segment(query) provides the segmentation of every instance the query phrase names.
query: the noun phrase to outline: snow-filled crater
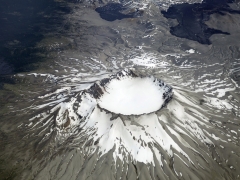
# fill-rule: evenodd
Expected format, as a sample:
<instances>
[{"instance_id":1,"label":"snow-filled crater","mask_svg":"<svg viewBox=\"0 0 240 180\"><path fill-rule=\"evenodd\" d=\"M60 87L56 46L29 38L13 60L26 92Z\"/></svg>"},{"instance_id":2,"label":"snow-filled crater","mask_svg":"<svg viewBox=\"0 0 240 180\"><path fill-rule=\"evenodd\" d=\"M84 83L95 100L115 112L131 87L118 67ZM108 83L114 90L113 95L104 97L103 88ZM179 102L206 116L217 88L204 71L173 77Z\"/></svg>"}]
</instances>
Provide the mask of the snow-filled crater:
<instances>
[{"instance_id":1,"label":"snow-filled crater","mask_svg":"<svg viewBox=\"0 0 240 180\"><path fill-rule=\"evenodd\" d=\"M126 71L126 70L118 73L114 75L109 78L103 80L96 84L91 88L91 92L96 96L97 93L97 102L99 107L110 112L118 114L127 115L138 115L151 113L156 111L160 109L171 99L172 95L172 88L164 83L164 82L158 79L151 76L149 77L142 77L138 76L131 71Z\"/></svg>"},{"instance_id":2,"label":"snow-filled crater","mask_svg":"<svg viewBox=\"0 0 240 180\"><path fill-rule=\"evenodd\" d=\"M105 91L106 90L98 102L101 107L109 111L119 114L129 115L134 114L140 114L149 113L157 110L161 108L164 103L164 99L163 96L164 90L159 87L156 83L153 83L153 78L123 78L119 80L113 80L105 87Z\"/></svg>"}]
</instances>

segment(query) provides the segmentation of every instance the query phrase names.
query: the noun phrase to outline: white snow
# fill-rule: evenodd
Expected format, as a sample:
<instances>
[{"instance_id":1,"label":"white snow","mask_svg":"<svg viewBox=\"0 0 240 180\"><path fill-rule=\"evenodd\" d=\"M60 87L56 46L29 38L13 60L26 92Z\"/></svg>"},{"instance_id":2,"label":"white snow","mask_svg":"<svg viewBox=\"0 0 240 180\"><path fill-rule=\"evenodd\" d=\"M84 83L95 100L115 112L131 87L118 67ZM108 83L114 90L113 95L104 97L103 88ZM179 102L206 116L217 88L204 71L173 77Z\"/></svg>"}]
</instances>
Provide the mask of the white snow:
<instances>
[{"instance_id":1,"label":"white snow","mask_svg":"<svg viewBox=\"0 0 240 180\"><path fill-rule=\"evenodd\" d=\"M151 53L143 53L140 55L132 55L134 56L127 61L134 63L133 64L140 66L143 66L147 68L148 68L165 67L169 65L169 62L165 60L167 59L163 57L162 57L157 54ZM139 49L141 47L140 45Z\"/></svg>"},{"instance_id":2,"label":"white snow","mask_svg":"<svg viewBox=\"0 0 240 180\"><path fill-rule=\"evenodd\" d=\"M105 87L106 93L103 94L98 103L101 107L112 112L127 115L135 114L136 115L153 112L160 109L165 101L163 98L164 88L158 86L157 82L153 82L154 78L147 77L143 78L138 77L136 78L132 78L121 78L120 80L114 79Z\"/></svg>"},{"instance_id":3,"label":"white snow","mask_svg":"<svg viewBox=\"0 0 240 180\"><path fill-rule=\"evenodd\" d=\"M190 49L185 52L192 54L196 52L195 51L194 49Z\"/></svg>"}]
</instances>

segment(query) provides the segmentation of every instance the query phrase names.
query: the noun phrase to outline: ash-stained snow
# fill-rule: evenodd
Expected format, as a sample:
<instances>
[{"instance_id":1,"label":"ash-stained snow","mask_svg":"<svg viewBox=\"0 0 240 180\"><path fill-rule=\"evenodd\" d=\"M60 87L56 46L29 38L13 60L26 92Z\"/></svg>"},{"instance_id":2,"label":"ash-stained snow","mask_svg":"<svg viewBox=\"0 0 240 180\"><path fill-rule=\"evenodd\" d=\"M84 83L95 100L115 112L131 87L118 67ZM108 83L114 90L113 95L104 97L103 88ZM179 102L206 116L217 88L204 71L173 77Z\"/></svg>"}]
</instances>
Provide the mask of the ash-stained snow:
<instances>
[{"instance_id":1,"label":"ash-stained snow","mask_svg":"<svg viewBox=\"0 0 240 180\"><path fill-rule=\"evenodd\" d=\"M96 167L102 163L101 159L109 156L113 158L111 163L117 165L120 161L124 164L132 163L136 165L143 162L147 166L161 169L169 165L168 159L172 159L174 166L174 173L187 176L183 169L195 167L199 168L208 166L213 167L212 162L206 151L206 147L213 147L216 141L226 143L226 138L221 137L221 133L215 131L211 133L215 126L209 122L211 117L219 117L213 114L207 109L196 104L197 99L192 92L185 92L184 89L177 87L172 92L170 87L158 79L151 76L144 76L138 75L128 70L124 70L107 77L103 75L95 79L95 83L79 84L77 88L64 88L48 95L42 96L39 98L52 98L60 93L65 92L63 96L56 101L35 107L36 109L46 107L50 105L53 106L48 113L41 113L31 119L30 127L34 129L40 124L46 127L51 123L55 123L56 127L43 137L42 143L52 136L50 135L56 130L55 140L60 143L66 143L71 139L70 145L79 148L83 154L88 157L96 156ZM202 101L208 106L219 103L217 101L213 102L213 98L206 98ZM161 102L156 97L162 98L164 91L169 97L165 99L168 103L165 108L158 110L165 104L163 98ZM81 169L83 174L87 173L86 168L82 165L78 168ZM222 101L221 104L224 102L229 111L231 107L227 102ZM204 160L196 159L195 154L200 155ZM92 162L88 158L85 163ZM150 99L153 94L156 99ZM211 108L222 108L217 106ZM169 101L174 94L173 99ZM121 100L126 101L125 104ZM200 177L205 175L197 175Z\"/></svg>"},{"instance_id":2,"label":"ash-stained snow","mask_svg":"<svg viewBox=\"0 0 240 180\"><path fill-rule=\"evenodd\" d=\"M232 100L234 94L228 95L229 91L235 91L231 79L222 79L219 71L221 64L212 64L211 69L207 69L209 73L201 74L197 73L206 70L206 66L187 64L177 68L169 62L167 58L174 58L178 60L192 54L185 51L180 57L175 54L166 53L159 56L153 53L140 55L133 54L128 62L130 68L137 62L144 62L144 57L149 57L156 62L157 71L141 63L142 71L148 70L158 75L155 82L159 82L162 78L173 87L174 96L165 107L158 111L148 112L138 115L124 115L123 111L114 112L113 104L119 102L122 97L136 96L127 92L125 96L120 96L123 88L139 90L135 87L140 87L146 90L151 87L156 90L154 82L155 78L151 76L140 76L140 71L135 74L130 71L111 72L101 71L93 75L86 73L75 73L65 76L55 77L55 81L61 83L62 87L54 91L38 97L44 102L30 108L40 111L30 121L28 127L38 133L37 137L45 133L39 144L46 143L50 140L62 147L68 147L77 151L71 152L74 160L65 159L61 168L74 167L80 177L92 176L91 172L98 174L98 168L112 168L116 170L105 172L114 176L121 170L120 177L127 177L131 170L129 164L138 167L154 168L154 177L174 172L174 177L180 175L186 178L190 172L198 170L198 174L191 174L191 178L200 179L206 177L210 178L211 171L219 168L216 162L208 153L215 153L214 158L220 157L216 153L224 153L227 149L213 149L218 143L220 147L228 147L229 142L237 143L237 135L233 131L238 132L236 128L226 128L237 122L237 118L231 120L227 118L235 112L238 116L238 106L236 100ZM104 108L101 104L105 95L111 97L108 102L112 105ZM35 179L41 179L49 169L43 168ZM131 101L132 104L120 110L129 110L135 106L135 101ZM231 151L237 151L237 145L231 145ZM35 78L43 77L37 74L28 74ZM225 93L219 96L219 89ZM167 169L173 164L172 170ZM111 164L102 166L102 163ZM144 92L140 91L139 97ZM85 156L78 160L79 156ZM55 174L60 171L56 169ZM161 179L168 179L167 176ZM148 170L145 174L150 174ZM223 98L227 95L228 99ZM54 166L54 163L48 166Z\"/></svg>"}]
</instances>

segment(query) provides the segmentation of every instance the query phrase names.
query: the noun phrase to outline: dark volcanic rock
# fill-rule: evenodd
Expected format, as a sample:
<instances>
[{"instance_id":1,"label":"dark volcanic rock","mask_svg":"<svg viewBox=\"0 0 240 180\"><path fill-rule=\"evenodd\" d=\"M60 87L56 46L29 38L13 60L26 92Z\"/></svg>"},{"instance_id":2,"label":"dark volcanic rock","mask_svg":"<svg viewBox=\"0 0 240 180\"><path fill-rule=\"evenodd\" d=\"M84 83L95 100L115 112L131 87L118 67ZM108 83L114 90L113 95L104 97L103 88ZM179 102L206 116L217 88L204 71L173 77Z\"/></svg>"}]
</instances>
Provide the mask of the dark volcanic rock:
<instances>
[{"instance_id":1,"label":"dark volcanic rock","mask_svg":"<svg viewBox=\"0 0 240 180\"><path fill-rule=\"evenodd\" d=\"M170 32L174 35L178 37L184 38L192 40L197 41L202 44L211 44L210 40L208 39L214 34L230 34L227 32L223 32L219 30L210 28L205 24L205 21L208 21L211 14L217 13L223 15L224 15L224 12L235 13L236 13L240 14L240 11L232 10L228 4L228 3L232 3L235 1L233 0L205 0L201 3L189 4L186 3L182 4L177 4L172 6L166 11L162 11L162 13L166 18L177 19L177 20L179 24L175 27L171 27Z\"/></svg>"},{"instance_id":2,"label":"dark volcanic rock","mask_svg":"<svg viewBox=\"0 0 240 180\"><path fill-rule=\"evenodd\" d=\"M137 9L133 9L133 11L125 13L122 12L128 10L128 8L119 3L110 3L106 5L105 6L96 8L95 11L99 13L101 18L108 21L114 21L118 19L119 20L126 18L134 18L140 16L142 13L142 11L140 11Z\"/></svg>"}]
</instances>

